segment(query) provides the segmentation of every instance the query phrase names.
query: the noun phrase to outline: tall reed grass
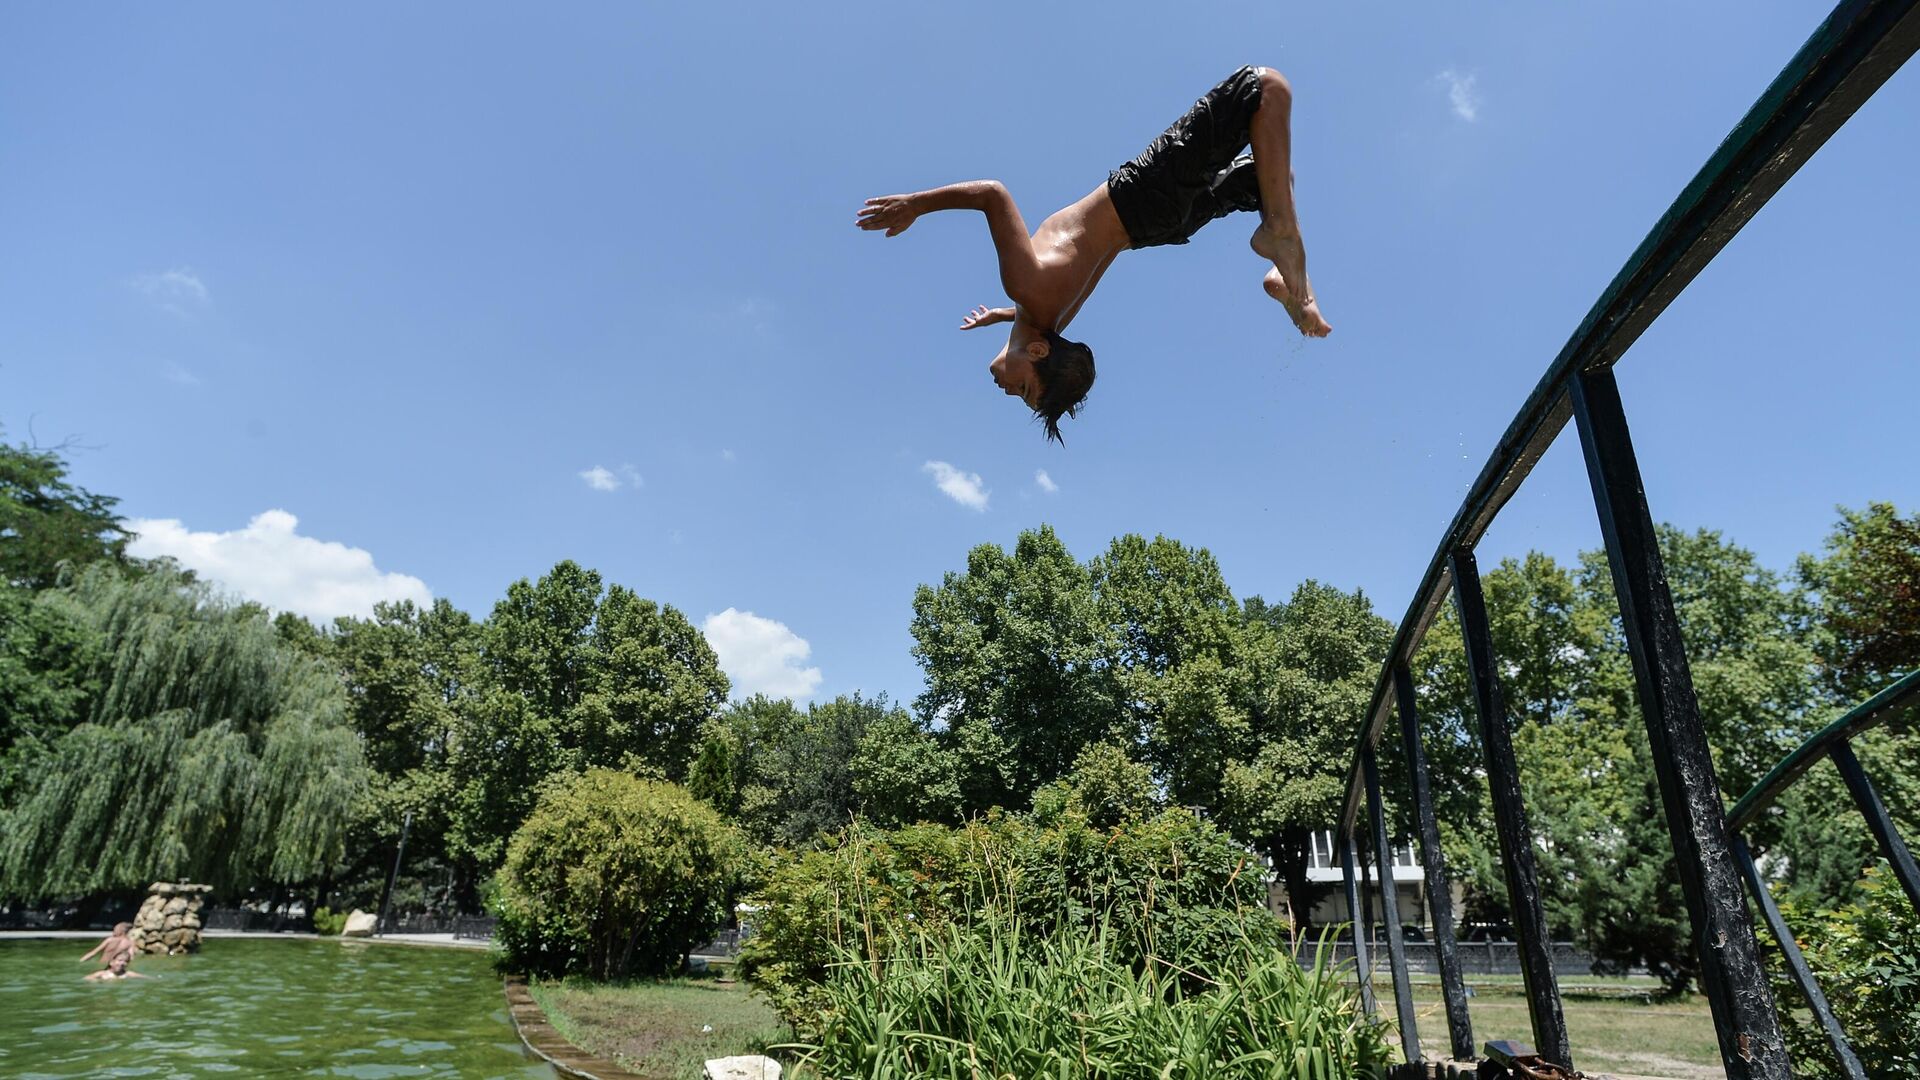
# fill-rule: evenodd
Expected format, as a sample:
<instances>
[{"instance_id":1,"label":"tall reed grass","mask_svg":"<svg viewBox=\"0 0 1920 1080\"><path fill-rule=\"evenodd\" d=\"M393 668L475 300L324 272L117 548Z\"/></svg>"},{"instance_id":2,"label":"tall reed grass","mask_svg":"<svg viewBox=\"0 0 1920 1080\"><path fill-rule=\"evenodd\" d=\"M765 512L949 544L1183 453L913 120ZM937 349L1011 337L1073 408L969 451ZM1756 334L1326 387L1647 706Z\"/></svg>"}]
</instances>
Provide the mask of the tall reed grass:
<instances>
[{"instance_id":1,"label":"tall reed grass","mask_svg":"<svg viewBox=\"0 0 1920 1080\"><path fill-rule=\"evenodd\" d=\"M1110 946L1104 921L1091 933L1042 938L1017 919L988 915L969 926L950 924L917 934L881 958L860 947L842 947L823 987L827 1003L816 1043L791 1046L795 1078L999 1080L1336 1080L1382 1076L1391 1059L1384 1027L1363 1017L1355 992L1334 965L1326 938L1317 944L1307 967L1290 951L1266 948L1247 938L1232 962L1208 978L1151 954L1143 963L1128 963Z\"/></svg>"}]
</instances>

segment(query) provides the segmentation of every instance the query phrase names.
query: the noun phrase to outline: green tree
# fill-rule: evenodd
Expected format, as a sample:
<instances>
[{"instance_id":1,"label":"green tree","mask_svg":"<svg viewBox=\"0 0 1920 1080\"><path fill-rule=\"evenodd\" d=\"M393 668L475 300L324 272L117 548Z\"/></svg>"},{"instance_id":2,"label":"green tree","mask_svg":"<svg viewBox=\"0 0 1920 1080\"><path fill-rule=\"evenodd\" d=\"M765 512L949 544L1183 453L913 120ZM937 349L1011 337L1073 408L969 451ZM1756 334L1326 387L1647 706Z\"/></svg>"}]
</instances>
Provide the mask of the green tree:
<instances>
[{"instance_id":1,"label":"green tree","mask_svg":"<svg viewBox=\"0 0 1920 1080\"><path fill-rule=\"evenodd\" d=\"M690 794L714 807L730 818L737 815L741 804L737 767L740 750L740 739L722 720L713 720L705 726L696 745L687 785Z\"/></svg>"},{"instance_id":2,"label":"green tree","mask_svg":"<svg viewBox=\"0 0 1920 1080\"><path fill-rule=\"evenodd\" d=\"M351 722L361 738L373 774L369 794L348 846L357 856L332 883L348 892L348 902L372 903L385 880L404 819L412 815L402 882L419 888L422 902L437 908L472 910L478 905L478 884L485 868L468 851L448 842L458 785L458 749L489 674L480 661L478 625L443 598L422 609L407 601L376 604L369 618L338 618L330 635L307 634L304 620L275 619L281 638L324 658L339 671L348 693Z\"/></svg>"},{"instance_id":3,"label":"green tree","mask_svg":"<svg viewBox=\"0 0 1920 1080\"><path fill-rule=\"evenodd\" d=\"M76 567L98 560L122 561L129 536L113 508L119 500L78 487L67 480L67 465L57 451L0 443L0 582L41 590L55 584L62 565Z\"/></svg>"},{"instance_id":4,"label":"green tree","mask_svg":"<svg viewBox=\"0 0 1920 1080\"><path fill-rule=\"evenodd\" d=\"M1211 553L1161 536L1149 541L1132 535L1119 537L1089 567L1100 614L1108 626L1105 637L1117 644L1111 661L1127 713L1113 725L1112 738L1140 744L1141 753L1176 804L1212 806L1218 799L1221 774L1236 748L1244 746L1249 735L1251 643L1243 617Z\"/></svg>"},{"instance_id":5,"label":"green tree","mask_svg":"<svg viewBox=\"0 0 1920 1080\"><path fill-rule=\"evenodd\" d=\"M700 791L712 805L729 808L747 834L761 844L803 846L844 827L857 815L873 812L886 821L952 816L957 789L952 762L906 712L880 695L869 698L857 692L800 709L788 701L758 695L735 704L704 734L698 760L715 763L700 776ZM909 786L926 780L933 790L915 790ZM730 789L722 790L721 773L730 777Z\"/></svg>"},{"instance_id":6,"label":"green tree","mask_svg":"<svg viewBox=\"0 0 1920 1080\"><path fill-rule=\"evenodd\" d=\"M564 560L538 582L516 581L478 631L480 672L460 701L460 728L450 750L449 850L483 868L498 866L507 838L532 809L538 784L553 773L577 773L592 766L616 767L684 780L702 729L720 713L729 685L703 635L675 608L644 600L619 585L604 588L599 574Z\"/></svg>"},{"instance_id":7,"label":"green tree","mask_svg":"<svg viewBox=\"0 0 1920 1080\"><path fill-rule=\"evenodd\" d=\"M1222 772L1218 805L1220 820L1231 833L1269 855L1288 890L1297 918L1304 920L1318 896L1306 873L1312 833L1335 824L1344 795L1359 721L1369 701L1391 637L1392 626L1373 612L1371 603L1360 591L1350 593L1310 580L1300 585L1282 608L1262 604L1243 622L1251 637L1246 681L1253 693L1246 707L1246 733Z\"/></svg>"},{"instance_id":8,"label":"green tree","mask_svg":"<svg viewBox=\"0 0 1920 1080\"><path fill-rule=\"evenodd\" d=\"M482 631L483 655L502 687L519 695L533 711L551 720L562 752L586 762L614 764L633 754L673 778L683 778L702 724L717 715L728 694L728 682L704 636L676 609L651 602L616 584L603 590L599 574L565 560L537 582L516 581L495 608Z\"/></svg>"},{"instance_id":9,"label":"green tree","mask_svg":"<svg viewBox=\"0 0 1920 1080\"><path fill-rule=\"evenodd\" d=\"M709 938L728 916L727 902L742 880L748 860L740 835L713 810L676 785L643 779L611 769L594 768L549 786L524 824L515 832L498 883L499 936L505 963L521 970L548 975L581 974L604 980L639 975L663 975L679 967L688 952Z\"/></svg>"},{"instance_id":10,"label":"green tree","mask_svg":"<svg viewBox=\"0 0 1920 1080\"><path fill-rule=\"evenodd\" d=\"M347 702L337 678L320 663L285 647L258 608L232 607L164 565L138 577L104 563L89 568L54 599L98 641L86 678L95 684L85 722L58 737L30 787L7 818L0 842L0 895L27 899L134 890L157 877L190 878L231 893L264 883L302 883L321 877L341 858L346 827L368 784L364 756L346 720Z\"/></svg>"},{"instance_id":11,"label":"green tree","mask_svg":"<svg viewBox=\"0 0 1920 1080\"><path fill-rule=\"evenodd\" d=\"M1094 829L1111 829L1145 820L1166 807L1148 766L1132 759L1125 747L1110 742L1091 745L1082 751L1069 775L1057 784L1066 797L1065 809L1080 813Z\"/></svg>"},{"instance_id":12,"label":"green tree","mask_svg":"<svg viewBox=\"0 0 1920 1080\"><path fill-rule=\"evenodd\" d=\"M1842 905L1812 907L1790 896L1782 899L1782 913L1818 980L1868 1077L1908 1077L1920 1074L1920 1048L1913 1035L1920 1027L1920 918L1883 861L1867 870L1857 895ZM1807 1010L1786 1008L1804 999L1774 947L1765 950L1776 999L1782 1006L1783 1031L1797 1076L1822 1080L1844 1076L1826 1038Z\"/></svg>"},{"instance_id":13,"label":"green tree","mask_svg":"<svg viewBox=\"0 0 1920 1080\"><path fill-rule=\"evenodd\" d=\"M1754 554L1711 530L1684 531L1663 524L1657 529L1669 586L1679 618L1701 716L1714 755L1717 778L1727 798L1738 798L1809 733L1821 700L1814 678L1818 661L1803 633L1809 609L1797 585L1760 565ZM1605 553L1594 551L1583 554L1579 585L1591 610L1605 615L1600 643L1588 667L1590 673L1582 708L1628 718L1644 740L1644 729Z\"/></svg>"},{"instance_id":14,"label":"green tree","mask_svg":"<svg viewBox=\"0 0 1920 1080\"><path fill-rule=\"evenodd\" d=\"M1677 881L1669 870L1673 856L1606 556L1593 550L1570 570L1539 554L1504 562L1483 576L1494 653L1501 661L1501 677L1551 922L1611 969L1645 963L1677 988L1692 981L1698 969ZM1734 799L1811 730L1819 696L1813 682L1814 656L1805 642L1806 605L1799 590L1718 533L1659 527L1660 544L1723 794ZM1451 607L1442 612L1417 659L1425 746L1431 761L1450 870L1468 884L1470 919L1504 920L1507 908L1480 760L1479 722L1469 693L1457 619Z\"/></svg>"},{"instance_id":15,"label":"green tree","mask_svg":"<svg viewBox=\"0 0 1920 1080\"><path fill-rule=\"evenodd\" d=\"M920 586L913 600L914 655L925 673L926 689L916 702L919 713L957 733L985 724L970 736L977 745L988 732L1007 748L1008 798L1022 805L1037 786L1065 774L1082 746L1107 736L1125 715L1113 666L1116 644L1098 610L1090 571L1075 561L1049 526L1021 533L1011 554L990 543L969 552L965 573L947 573L939 587Z\"/></svg>"},{"instance_id":16,"label":"green tree","mask_svg":"<svg viewBox=\"0 0 1920 1080\"><path fill-rule=\"evenodd\" d=\"M1817 596L1814 639L1828 687L1850 704L1876 693L1901 673L1920 669L1920 511L1903 519L1891 503L1873 502L1860 511L1839 507L1840 519L1826 541L1824 556L1803 555L1797 567L1801 581Z\"/></svg>"},{"instance_id":17,"label":"green tree","mask_svg":"<svg viewBox=\"0 0 1920 1080\"><path fill-rule=\"evenodd\" d=\"M704 736L707 743L722 743L724 748L702 749L701 754L711 756L726 755L732 791L715 791L718 775L702 780L700 789L714 806L726 807L751 839L766 846L780 841L789 799L789 778L782 773L777 749L802 728L804 713L789 700L758 694L730 705Z\"/></svg>"},{"instance_id":18,"label":"green tree","mask_svg":"<svg viewBox=\"0 0 1920 1080\"><path fill-rule=\"evenodd\" d=\"M857 743L850 766L854 791L865 817L884 827L895 827L924 822L954 823L959 820L963 803L961 759L957 753L941 745L936 735L904 710L900 708L872 720Z\"/></svg>"},{"instance_id":19,"label":"green tree","mask_svg":"<svg viewBox=\"0 0 1920 1080\"><path fill-rule=\"evenodd\" d=\"M44 768L45 759L60 736L84 720L89 699L98 689L97 636L62 604L45 601L42 595L0 580L0 816L13 805L28 782Z\"/></svg>"}]
</instances>

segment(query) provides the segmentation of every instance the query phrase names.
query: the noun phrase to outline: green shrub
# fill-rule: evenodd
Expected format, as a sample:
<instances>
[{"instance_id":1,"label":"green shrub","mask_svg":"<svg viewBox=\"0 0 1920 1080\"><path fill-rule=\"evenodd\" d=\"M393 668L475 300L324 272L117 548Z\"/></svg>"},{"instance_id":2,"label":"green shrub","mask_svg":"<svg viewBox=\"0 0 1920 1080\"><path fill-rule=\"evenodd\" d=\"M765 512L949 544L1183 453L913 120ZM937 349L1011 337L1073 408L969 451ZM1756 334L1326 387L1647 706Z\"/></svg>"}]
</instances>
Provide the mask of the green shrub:
<instances>
[{"instance_id":1,"label":"green shrub","mask_svg":"<svg viewBox=\"0 0 1920 1080\"><path fill-rule=\"evenodd\" d=\"M827 1000L824 988L831 967L850 948L869 958L886 958L951 925L963 928L993 917L1015 918L1030 932L1045 938L1099 936L1118 964L1137 965L1154 956L1201 980L1224 967L1250 939L1263 948L1278 948L1283 928L1266 910L1263 870L1241 845L1188 811L1174 810L1110 829L1094 828L1082 813L1062 811L1046 816L999 813L958 828L921 824L888 833L859 825L840 834L833 849L805 853L776 868L754 902L759 910L741 959L741 971L798 1030L812 1030Z\"/></svg>"},{"instance_id":2,"label":"green shrub","mask_svg":"<svg viewBox=\"0 0 1920 1080\"><path fill-rule=\"evenodd\" d=\"M1103 920L1091 934L1046 938L1012 920L990 919L972 933L957 926L913 934L912 945L885 961L871 961L854 948L844 948L822 989L828 1005L818 1042L800 1046L794 1077L1044 1077L1050 1080L1336 1080L1383 1076L1390 1055L1381 1026L1363 1018L1354 989L1332 964L1324 941L1309 971L1290 953L1239 939L1220 979L1191 992L1182 977L1165 963L1124 964L1104 944L1110 928Z\"/></svg>"},{"instance_id":3,"label":"green shrub","mask_svg":"<svg viewBox=\"0 0 1920 1080\"><path fill-rule=\"evenodd\" d=\"M1920 919L1884 861L1866 872L1856 899L1837 908L1810 912L1786 901L1781 911L1869 1077L1920 1076L1920 1044L1914 1037L1920 1030ZM1774 987L1796 1076L1825 1078L1842 1076L1828 1041L1808 1010L1798 988L1787 975L1776 948L1768 948Z\"/></svg>"},{"instance_id":4,"label":"green shrub","mask_svg":"<svg viewBox=\"0 0 1920 1080\"><path fill-rule=\"evenodd\" d=\"M601 979L663 974L678 967L687 951L708 939L726 918L726 902L740 882L747 858L738 833L713 810L675 785L608 769L593 769L548 788L511 840L493 901L505 963L514 969L545 975L582 974Z\"/></svg>"},{"instance_id":5,"label":"green shrub","mask_svg":"<svg viewBox=\"0 0 1920 1080\"><path fill-rule=\"evenodd\" d=\"M348 914L341 912L335 912L325 906L315 908L312 919L314 931L317 935L328 936L338 936L343 932Z\"/></svg>"}]
</instances>

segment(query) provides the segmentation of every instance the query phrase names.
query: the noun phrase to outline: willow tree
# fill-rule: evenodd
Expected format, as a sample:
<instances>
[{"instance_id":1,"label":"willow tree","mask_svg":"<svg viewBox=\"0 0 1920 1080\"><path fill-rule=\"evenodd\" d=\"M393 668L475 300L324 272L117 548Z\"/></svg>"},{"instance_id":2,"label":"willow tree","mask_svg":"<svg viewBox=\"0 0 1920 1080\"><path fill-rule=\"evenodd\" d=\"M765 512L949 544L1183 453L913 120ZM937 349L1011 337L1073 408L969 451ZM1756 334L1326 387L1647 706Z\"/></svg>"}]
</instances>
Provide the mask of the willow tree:
<instances>
[{"instance_id":1,"label":"willow tree","mask_svg":"<svg viewBox=\"0 0 1920 1080\"><path fill-rule=\"evenodd\" d=\"M347 701L338 677L320 662L281 642L264 612L252 605L233 605L167 565L138 576L102 564L82 572L69 587L45 593L39 602L56 605L98 634L87 719L57 739L22 798L0 825L0 895L24 899L132 890L156 878L189 878L226 891L315 880L341 859L346 826L367 785L367 770L357 737L346 723Z\"/></svg>"}]
</instances>

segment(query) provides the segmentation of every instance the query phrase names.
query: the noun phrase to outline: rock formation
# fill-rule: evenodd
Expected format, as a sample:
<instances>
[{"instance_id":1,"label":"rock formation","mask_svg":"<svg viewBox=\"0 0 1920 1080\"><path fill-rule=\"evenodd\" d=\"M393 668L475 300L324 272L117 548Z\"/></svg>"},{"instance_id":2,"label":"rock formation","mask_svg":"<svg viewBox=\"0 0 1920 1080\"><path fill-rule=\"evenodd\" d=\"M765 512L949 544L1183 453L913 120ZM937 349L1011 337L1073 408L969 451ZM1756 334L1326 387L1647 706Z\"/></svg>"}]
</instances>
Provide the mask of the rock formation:
<instances>
[{"instance_id":1,"label":"rock formation","mask_svg":"<svg viewBox=\"0 0 1920 1080\"><path fill-rule=\"evenodd\" d=\"M178 954L198 951L201 941L201 911L211 886L183 883L158 882L149 887L149 895L135 917L130 935L137 949L147 954Z\"/></svg>"}]
</instances>

